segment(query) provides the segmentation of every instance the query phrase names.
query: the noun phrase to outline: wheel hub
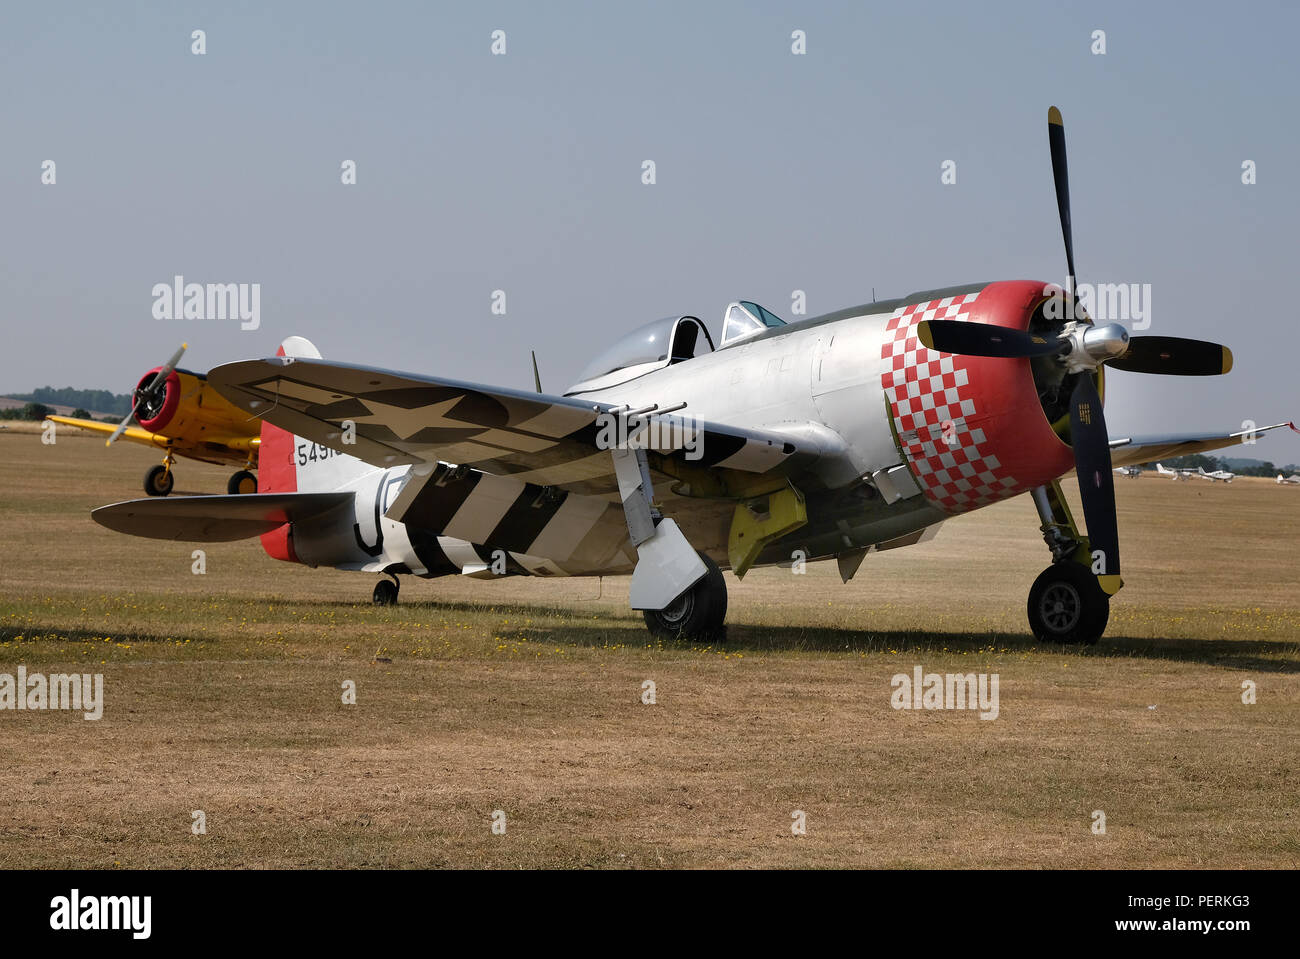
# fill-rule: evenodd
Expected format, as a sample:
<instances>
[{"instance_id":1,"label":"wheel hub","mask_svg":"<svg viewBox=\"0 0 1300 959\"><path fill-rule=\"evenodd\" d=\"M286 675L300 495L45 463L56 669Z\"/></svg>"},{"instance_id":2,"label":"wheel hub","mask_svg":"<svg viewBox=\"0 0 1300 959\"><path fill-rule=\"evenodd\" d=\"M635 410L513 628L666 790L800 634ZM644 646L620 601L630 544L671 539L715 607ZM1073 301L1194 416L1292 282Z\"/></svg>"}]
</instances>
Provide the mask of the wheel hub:
<instances>
[{"instance_id":1,"label":"wheel hub","mask_svg":"<svg viewBox=\"0 0 1300 959\"><path fill-rule=\"evenodd\" d=\"M659 612L660 618L664 624L670 627L676 626L688 619L694 604L692 592L689 590L668 606Z\"/></svg>"},{"instance_id":2,"label":"wheel hub","mask_svg":"<svg viewBox=\"0 0 1300 959\"><path fill-rule=\"evenodd\" d=\"M1083 609L1082 599L1078 592L1072 585L1065 583L1058 583L1050 586L1044 591L1040 604L1041 617L1045 625L1055 632L1062 633L1067 632L1079 622Z\"/></svg>"}]
</instances>

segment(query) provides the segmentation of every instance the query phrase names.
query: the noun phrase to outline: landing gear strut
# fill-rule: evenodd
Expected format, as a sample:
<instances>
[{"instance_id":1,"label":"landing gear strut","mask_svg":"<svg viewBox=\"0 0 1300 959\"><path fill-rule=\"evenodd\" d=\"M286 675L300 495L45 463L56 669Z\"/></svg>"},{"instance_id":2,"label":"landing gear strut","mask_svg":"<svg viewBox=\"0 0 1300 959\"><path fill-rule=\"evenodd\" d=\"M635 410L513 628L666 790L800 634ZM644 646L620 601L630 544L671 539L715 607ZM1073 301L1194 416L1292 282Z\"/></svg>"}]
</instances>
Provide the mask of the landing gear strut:
<instances>
[{"instance_id":1,"label":"landing gear strut","mask_svg":"<svg viewBox=\"0 0 1300 959\"><path fill-rule=\"evenodd\" d=\"M1038 576L1030 591L1027 606L1029 624L1034 637L1041 642L1095 644L1104 632L1109 616L1109 596L1101 587L1089 564L1092 558L1088 539L1080 534L1057 483L1037 488L1031 494L1040 515L1044 539L1053 554L1053 563Z\"/></svg>"},{"instance_id":2,"label":"landing gear strut","mask_svg":"<svg viewBox=\"0 0 1300 959\"><path fill-rule=\"evenodd\" d=\"M174 485L174 478L170 471L172 460L169 452L163 463L153 466L146 472L144 482L144 489L147 495L164 497L170 494Z\"/></svg>"},{"instance_id":3,"label":"landing gear strut","mask_svg":"<svg viewBox=\"0 0 1300 959\"><path fill-rule=\"evenodd\" d=\"M381 580L375 586L372 597L373 605L384 606L396 605L398 601L399 584L396 576L390 573L392 580Z\"/></svg>"},{"instance_id":4,"label":"landing gear strut","mask_svg":"<svg viewBox=\"0 0 1300 959\"><path fill-rule=\"evenodd\" d=\"M725 638L724 622L727 609L726 583L722 573L714 561L701 552L700 556L708 570L707 574L668 606L661 610L644 610L643 615L647 626L654 635L669 639L688 638L720 641Z\"/></svg>"}]
</instances>

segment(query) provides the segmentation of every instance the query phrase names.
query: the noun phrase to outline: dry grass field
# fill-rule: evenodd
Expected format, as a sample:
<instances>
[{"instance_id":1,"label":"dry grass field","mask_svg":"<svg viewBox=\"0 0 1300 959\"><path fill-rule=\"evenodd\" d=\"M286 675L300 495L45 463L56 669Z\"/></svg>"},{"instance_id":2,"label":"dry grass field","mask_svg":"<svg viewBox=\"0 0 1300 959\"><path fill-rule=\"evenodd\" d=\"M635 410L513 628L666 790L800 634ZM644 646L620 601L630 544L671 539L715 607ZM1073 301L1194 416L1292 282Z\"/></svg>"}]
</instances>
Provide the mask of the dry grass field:
<instances>
[{"instance_id":1,"label":"dry grass field","mask_svg":"<svg viewBox=\"0 0 1300 959\"><path fill-rule=\"evenodd\" d=\"M1230 485L1116 478L1127 585L1113 603L1109 634L1094 648L1040 648L1028 634L1023 606L1030 584L1049 559L1027 498L952 521L927 545L867 557L854 582L841 586L833 564L812 565L804 576L764 569L731 586L729 642L719 648L650 642L639 616L626 609L626 580L404 581L401 606L371 607L373 577L272 562L255 541L207 547L207 574L192 574L191 546L120 537L91 522L91 507L137 496L152 452L62 432L53 447L15 429L0 431L0 671L103 672L106 706L98 723L69 712L0 711L0 867L294 867L1293 867L1300 863L1300 488L1242 479ZM1000 716L990 722L969 711L894 711L889 679L920 664L928 672L994 672L1000 676ZM181 461L176 492L224 492L227 470ZM791 834L792 811L806 812L807 835ZM205 811L207 835L191 833L192 811ZM642 681L656 683L657 704L641 704ZM1242 704L1242 681L1257 683L1257 704ZM357 705L340 702L345 680L357 683ZM493 810L506 812L506 834L491 832ZM1106 813L1105 835L1091 832L1093 810Z\"/></svg>"}]
</instances>

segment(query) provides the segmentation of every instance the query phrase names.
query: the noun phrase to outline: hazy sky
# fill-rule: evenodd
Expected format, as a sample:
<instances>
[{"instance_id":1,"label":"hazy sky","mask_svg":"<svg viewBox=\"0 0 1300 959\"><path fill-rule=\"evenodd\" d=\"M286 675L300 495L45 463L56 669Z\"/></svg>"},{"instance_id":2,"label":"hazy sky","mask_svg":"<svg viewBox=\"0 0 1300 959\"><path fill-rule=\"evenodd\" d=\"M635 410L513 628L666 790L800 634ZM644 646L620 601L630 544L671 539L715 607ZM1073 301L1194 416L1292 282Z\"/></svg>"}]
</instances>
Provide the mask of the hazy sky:
<instances>
[{"instance_id":1,"label":"hazy sky","mask_svg":"<svg viewBox=\"0 0 1300 959\"><path fill-rule=\"evenodd\" d=\"M67 385L124 392L185 339L191 369L271 353L286 334L305 334L330 358L528 388L532 347L549 391L567 387L589 358L628 328L665 314L696 313L716 332L729 299L752 298L790 319L792 290L806 290L809 315L927 288L994 279L1065 279L1045 128L1049 103L1065 113L1080 280L1152 285L1151 333L1220 339L1234 350L1237 368L1227 377L1192 380L1111 372L1106 406L1112 434L1241 427L1300 417L1294 283L1300 196L1300 72L1294 50L1300 19L1296 3L460 3L7 3L0 10L0 310L0 393ZM191 282L261 283L260 329L242 332L236 320L155 320L152 288L179 273ZM1274 436L1231 454L1300 462L1300 435ZM357 185L340 183L343 161L356 161ZM507 315L492 315L492 291L505 290ZM1242 161L1255 161L1258 183L1242 185ZM956 162L957 184L940 183L943 161ZM206 31L206 54L192 54L192 30ZM43 161L56 161L56 184L41 184ZM806 32L806 55L792 54L793 30ZM642 184L642 161L656 163L656 184ZM491 54L496 29L505 31L506 55ZM1097 29L1105 30L1106 55L1090 52Z\"/></svg>"}]
</instances>

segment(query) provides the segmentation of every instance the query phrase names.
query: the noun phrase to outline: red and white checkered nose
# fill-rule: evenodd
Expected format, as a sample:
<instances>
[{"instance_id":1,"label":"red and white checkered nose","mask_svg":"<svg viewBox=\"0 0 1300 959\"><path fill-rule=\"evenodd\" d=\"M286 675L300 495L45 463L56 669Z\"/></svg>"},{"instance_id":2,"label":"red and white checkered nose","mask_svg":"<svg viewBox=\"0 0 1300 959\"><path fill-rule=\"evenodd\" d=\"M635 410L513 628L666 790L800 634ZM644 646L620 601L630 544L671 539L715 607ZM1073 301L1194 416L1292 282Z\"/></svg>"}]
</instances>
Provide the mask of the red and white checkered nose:
<instances>
[{"instance_id":1,"label":"red and white checkered nose","mask_svg":"<svg viewBox=\"0 0 1300 959\"><path fill-rule=\"evenodd\" d=\"M928 500L953 515L981 507L1051 481L1074 467L1071 449L1055 434L1040 405L1029 360L965 356L930 350L918 341L914 327L923 320L950 320L983 323L1026 330L1036 307L1042 302L1045 284L1025 281L991 283L980 291L911 304L897 309L887 324L881 356L887 367L881 376L900 449Z\"/></svg>"}]
</instances>

